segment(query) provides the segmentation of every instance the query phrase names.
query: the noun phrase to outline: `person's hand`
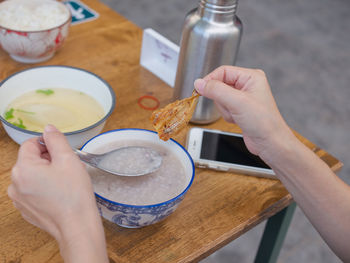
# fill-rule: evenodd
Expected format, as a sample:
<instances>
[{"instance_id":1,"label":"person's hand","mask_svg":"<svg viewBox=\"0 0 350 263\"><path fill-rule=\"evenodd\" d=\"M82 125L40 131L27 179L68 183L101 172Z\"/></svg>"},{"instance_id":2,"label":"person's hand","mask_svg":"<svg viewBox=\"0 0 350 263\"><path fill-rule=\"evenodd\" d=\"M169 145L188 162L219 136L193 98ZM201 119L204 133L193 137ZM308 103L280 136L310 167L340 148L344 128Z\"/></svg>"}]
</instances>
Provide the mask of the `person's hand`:
<instances>
[{"instance_id":1,"label":"person's hand","mask_svg":"<svg viewBox=\"0 0 350 263\"><path fill-rule=\"evenodd\" d=\"M8 189L8 195L12 200L14 205L21 213L24 219L30 223L50 233L59 243L63 257L66 259L77 257L70 253L76 250L89 241L104 246L104 235L101 220L97 209L90 178L84 166L73 152L64 136L54 127L50 125L46 127L43 135L46 147L40 145L35 137L23 143L20 148L17 162L12 170L12 183ZM85 245L83 251L87 250Z\"/></svg>"},{"instance_id":2,"label":"person's hand","mask_svg":"<svg viewBox=\"0 0 350 263\"><path fill-rule=\"evenodd\" d=\"M277 177L284 185L327 243L344 262L350 262L350 254L348 246L350 233L350 222L349 218L350 212L350 187L333 173L326 163L324 162L299 140L294 135L283 119L277 107L265 75L261 70L247 69L230 66L222 66L203 78L196 80L194 84L197 91L202 95L214 100L226 121L237 123L241 128L246 145L251 152L260 156L274 171Z\"/></svg>"},{"instance_id":3,"label":"person's hand","mask_svg":"<svg viewBox=\"0 0 350 263\"><path fill-rule=\"evenodd\" d=\"M213 71L202 79L197 79L194 84L195 88L201 95L214 100L218 108L226 121L238 124L242 130L244 139L248 149L254 154L259 155L264 151L269 149L272 143L278 142L282 137L291 136L292 134L279 112L272 94L264 72L260 70L248 69L231 66L222 66Z\"/></svg>"}]
</instances>

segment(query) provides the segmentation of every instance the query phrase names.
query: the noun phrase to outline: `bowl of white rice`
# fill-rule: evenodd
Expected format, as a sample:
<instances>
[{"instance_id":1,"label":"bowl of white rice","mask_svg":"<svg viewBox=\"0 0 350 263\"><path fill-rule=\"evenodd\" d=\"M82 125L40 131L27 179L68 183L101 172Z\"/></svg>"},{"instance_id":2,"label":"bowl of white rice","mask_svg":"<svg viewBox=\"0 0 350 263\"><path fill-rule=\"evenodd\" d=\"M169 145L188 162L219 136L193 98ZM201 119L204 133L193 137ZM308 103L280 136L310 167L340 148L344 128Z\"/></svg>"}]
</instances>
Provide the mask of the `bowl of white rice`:
<instances>
[{"instance_id":1,"label":"bowl of white rice","mask_svg":"<svg viewBox=\"0 0 350 263\"><path fill-rule=\"evenodd\" d=\"M83 151L93 153L102 153L119 148L129 146L141 146L151 148L159 152L162 156L162 164L158 170L149 174L141 176L118 176L110 174L89 166L87 168L91 178L99 211L104 218L120 226L130 228L137 228L157 223L173 213L184 198L186 193L192 184L194 178L195 170L193 161L186 149L173 139L171 139L165 142L159 139L157 134L153 131L141 129L120 129L110 131L97 135L86 143L82 148ZM119 166L131 165L136 166L143 163L143 160L135 160L134 156L129 156L121 163L112 164Z\"/></svg>"},{"instance_id":2,"label":"bowl of white rice","mask_svg":"<svg viewBox=\"0 0 350 263\"><path fill-rule=\"evenodd\" d=\"M70 10L62 3L54 0L7 0L0 3L0 46L15 60L22 63L38 63L51 59L56 51L61 48L68 34L71 18Z\"/></svg>"}]
</instances>

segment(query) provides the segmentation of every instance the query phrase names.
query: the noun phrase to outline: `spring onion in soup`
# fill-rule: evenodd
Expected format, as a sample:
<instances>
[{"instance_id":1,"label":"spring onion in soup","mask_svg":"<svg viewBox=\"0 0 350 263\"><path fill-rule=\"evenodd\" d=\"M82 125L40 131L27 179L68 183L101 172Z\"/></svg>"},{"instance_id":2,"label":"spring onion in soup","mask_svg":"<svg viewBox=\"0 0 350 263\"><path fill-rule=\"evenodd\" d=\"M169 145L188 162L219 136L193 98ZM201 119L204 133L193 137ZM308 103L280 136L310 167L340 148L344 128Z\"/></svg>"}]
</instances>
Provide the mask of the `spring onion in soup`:
<instances>
[{"instance_id":1,"label":"spring onion in soup","mask_svg":"<svg viewBox=\"0 0 350 263\"><path fill-rule=\"evenodd\" d=\"M2 116L9 122L18 127L33 131L42 132L44 128L47 124L54 124L61 132L69 132L85 128L93 124L102 119L105 114L101 105L92 97L80 91L70 89L58 88L52 88L48 89L40 89L26 93L18 97L9 104Z\"/></svg>"}]
</instances>

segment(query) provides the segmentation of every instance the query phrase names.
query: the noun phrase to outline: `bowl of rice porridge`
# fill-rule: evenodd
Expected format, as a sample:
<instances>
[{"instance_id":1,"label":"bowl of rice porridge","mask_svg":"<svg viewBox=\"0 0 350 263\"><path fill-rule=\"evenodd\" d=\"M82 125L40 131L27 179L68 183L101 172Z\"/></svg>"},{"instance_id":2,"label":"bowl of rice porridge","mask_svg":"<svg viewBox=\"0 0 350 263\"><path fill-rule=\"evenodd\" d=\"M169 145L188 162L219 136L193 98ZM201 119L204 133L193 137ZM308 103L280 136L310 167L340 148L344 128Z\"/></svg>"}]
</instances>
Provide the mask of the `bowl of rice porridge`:
<instances>
[{"instance_id":1,"label":"bowl of rice porridge","mask_svg":"<svg viewBox=\"0 0 350 263\"><path fill-rule=\"evenodd\" d=\"M16 61L24 63L36 63L45 61L53 57L56 51L62 47L64 41L68 35L69 28L71 21L71 14L69 9L62 3L58 1L52 0L7 0L0 3L0 46Z\"/></svg>"},{"instance_id":2,"label":"bowl of rice porridge","mask_svg":"<svg viewBox=\"0 0 350 263\"><path fill-rule=\"evenodd\" d=\"M186 149L173 139L165 142L159 139L157 134L153 131L140 129L120 129L106 132L96 136L86 143L82 148L83 151L94 153L103 153L115 149L128 146L142 146L149 147L158 151L163 157L161 167L153 173L141 176L115 176L92 167L88 166L87 168L92 180L98 208L101 215L106 219L123 227L132 228L137 228L153 224L158 222L170 215L178 206L193 182L195 169L193 161ZM134 160L131 156L123 161L123 165L138 165L138 160Z\"/></svg>"}]
</instances>

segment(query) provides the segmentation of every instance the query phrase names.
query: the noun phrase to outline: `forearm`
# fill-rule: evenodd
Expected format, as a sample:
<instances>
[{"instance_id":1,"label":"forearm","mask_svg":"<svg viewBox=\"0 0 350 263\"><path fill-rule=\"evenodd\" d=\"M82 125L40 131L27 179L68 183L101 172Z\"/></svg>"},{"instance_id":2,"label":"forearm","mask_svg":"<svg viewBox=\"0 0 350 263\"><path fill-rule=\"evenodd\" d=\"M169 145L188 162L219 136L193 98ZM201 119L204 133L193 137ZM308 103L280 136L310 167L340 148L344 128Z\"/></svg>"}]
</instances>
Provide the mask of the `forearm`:
<instances>
[{"instance_id":1,"label":"forearm","mask_svg":"<svg viewBox=\"0 0 350 263\"><path fill-rule=\"evenodd\" d=\"M60 247L61 254L65 262L70 263L77 262L92 263L97 262L102 263L109 262L106 249L106 245L104 232L100 216L98 214L96 208L96 213L90 215L84 218L84 222L78 221L73 222L67 227L65 229L60 240L58 240Z\"/></svg>"},{"instance_id":2,"label":"forearm","mask_svg":"<svg viewBox=\"0 0 350 263\"><path fill-rule=\"evenodd\" d=\"M293 136L289 136L282 141L278 142L275 151L271 151L262 157L271 167L276 173L278 177L292 195L294 199L304 212L311 222L335 253L345 261L350 261L350 252L348 248L350 241L350 187L347 185L334 174L327 165L297 139Z\"/></svg>"}]
</instances>

